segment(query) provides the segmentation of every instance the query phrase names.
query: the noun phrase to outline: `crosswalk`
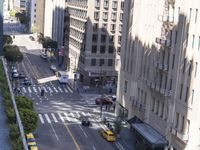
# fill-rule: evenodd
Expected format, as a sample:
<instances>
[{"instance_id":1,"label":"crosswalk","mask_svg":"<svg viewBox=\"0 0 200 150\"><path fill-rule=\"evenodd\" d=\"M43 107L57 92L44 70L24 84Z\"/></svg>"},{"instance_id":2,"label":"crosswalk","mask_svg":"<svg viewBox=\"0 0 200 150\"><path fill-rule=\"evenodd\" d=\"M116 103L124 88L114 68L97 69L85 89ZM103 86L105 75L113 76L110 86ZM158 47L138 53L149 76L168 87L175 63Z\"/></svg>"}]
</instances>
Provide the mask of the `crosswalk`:
<instances>
[{"instance_id":1,"label":"crosswalk","mask_svg":"<svg viewBox=\"0 0 200 150\"><path fill-rule=\"evenodd\" d=\"M70 94L74 93L72 89L68 86L63 87L57 86L58 87L54 86L42 86L44 87L38 86L30 86L28 87L21 87L21 89L22 93L26 94L27 93L31 94L34 93L40 93L42 88L43 90L44 88L45 93L49 94L58 93L68 93L68 94L72 93Z\"/></svg>"},{"instance_id":2,"label":"crosswalk","mask_svg":"<svg viewBox=\"0 0 200 150\"><path fill-rule=\"evenodd\" d=\"M79 123L81 122L80 117L85 117L89 118L89 120L93 123L97 123L97 119L96 121L94 113L93 115L88 112L64 112L62 113L50 113L38 114L39 119L41 123L42 124L49 123L47 124L54 123Z\"/></svg>"}]
</instances>

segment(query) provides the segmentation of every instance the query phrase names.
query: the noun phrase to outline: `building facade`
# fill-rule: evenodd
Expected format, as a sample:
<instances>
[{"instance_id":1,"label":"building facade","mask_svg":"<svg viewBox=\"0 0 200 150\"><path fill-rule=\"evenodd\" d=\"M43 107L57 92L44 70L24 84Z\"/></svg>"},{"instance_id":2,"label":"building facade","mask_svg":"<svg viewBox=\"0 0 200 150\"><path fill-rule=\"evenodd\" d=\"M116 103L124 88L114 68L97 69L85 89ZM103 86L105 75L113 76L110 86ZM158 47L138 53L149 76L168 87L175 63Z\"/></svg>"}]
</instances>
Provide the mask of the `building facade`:
<instances>
[{"instance_id":1,"label":"building facade","mask_svg":"<svg viewBox=\"0 0 200 150\"><path fill-rule=\"evenodd\" d=\"M121 110L126 110L128 119L134 117L147 124L159 133L169 143L163 147L173 150L196 150L200 149L200 120L199 113L200 101L198 100L200 92L200 74L198 65L200 62L200 28L198 28L200 24L200 0L194 0L189 1L185 0L156 0L152 1L146 0L126 0L125 7L123 27L121 61L121 66L118 83L117 98L119 105L117 113L121 113ZM142 124L132 124L135 131L142 132ZM144 132L139 134L142 138L146 133ZM152 143L148 141L146 143Z\"/></svg>"},{"instance_id":2,"label":"building facade","mask_svg":"<svg viewBox=\"0 0 200 150\"><path fill-rule=\"evenodd\" d=\"M14 0L14 9L18 11L25 12L29 11L30 4L30 0Z\"/></svg>"},{"instance_id":3,"label":"building facade","mask_svg":"<svg viewBox=\"0 0 200 150\"><path fill-rule=\"evenodd\" d=\"M65 62L68 67L68 69L72 74L79 72L80 76L80 80L86 84L92 84L94 85L96 81L100 81L103 82L116 80L117 74L118 69L120 64L119 54L121 46L122 21L123 13L123 0L68 0L67 2L65 20L65 47L66 51L65 56Z\"/></svg>"}]
</instances>

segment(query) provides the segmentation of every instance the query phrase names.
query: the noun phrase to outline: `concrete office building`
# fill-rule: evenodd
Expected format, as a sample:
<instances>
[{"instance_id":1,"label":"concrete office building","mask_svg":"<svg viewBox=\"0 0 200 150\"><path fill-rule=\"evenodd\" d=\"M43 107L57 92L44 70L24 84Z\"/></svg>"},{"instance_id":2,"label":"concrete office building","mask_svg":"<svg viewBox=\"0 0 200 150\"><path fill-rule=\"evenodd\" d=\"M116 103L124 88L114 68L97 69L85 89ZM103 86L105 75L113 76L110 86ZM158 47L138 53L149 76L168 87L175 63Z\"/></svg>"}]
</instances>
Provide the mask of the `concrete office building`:
<instances>
[{"instance_id":1,"label":"concrete office building","mask_svg":"<svg viewBox=\"0 0 200 150\"><path fill-rule=\"evenodd\" d=\"M115 80L117 76L117 71L120 65L119 60L119 54L116 52L120 52L121 43L121 39L123 10L123 0L68 0L66 8L67 8L65 18L65 46L66 50L65 57L65 63L72 74L78 71L80 74L80 80L87 84L91 84L95 85L96 81L104 82L103 85L107 81Z\"/></svg>"},{"instance_id":2,"label":"concrete office building","mask_svg":"<svg viewBox=\"0 0 200 150\"><path fill-rule=\"evenodd\" d=\"M172 150L200 150L200 103L199 99L200 87L200 74L199 70L200 56L200 0L155 0L151 1L147 0L127 0L125 4L125 9L122 40L121 65L119 78L118 98L117 100L119 104L117 112L127 114L130 123L132 120L132 127L136 132L153 150L156 146Z\"/></svg>"}]
</instances>

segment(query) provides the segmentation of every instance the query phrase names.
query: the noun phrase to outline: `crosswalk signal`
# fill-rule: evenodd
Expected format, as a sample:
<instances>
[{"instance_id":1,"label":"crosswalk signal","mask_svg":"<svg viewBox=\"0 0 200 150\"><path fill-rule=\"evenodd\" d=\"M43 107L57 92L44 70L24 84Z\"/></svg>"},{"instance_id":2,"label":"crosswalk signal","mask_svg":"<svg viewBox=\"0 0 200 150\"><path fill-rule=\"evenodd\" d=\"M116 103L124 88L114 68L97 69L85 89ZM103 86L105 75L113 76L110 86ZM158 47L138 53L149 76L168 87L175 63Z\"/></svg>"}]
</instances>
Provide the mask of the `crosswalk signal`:
<instances>
[{"instance_id":1,"label":"crosswalk signal","mask_svg":"<svg viewBox=\"0 0 200 150\"><path fill-rule=\"evenodd\" d=\"M41 96L44 96L44 91L45 93L44 89L41 89Z\"/></svg>"}]
</instances>

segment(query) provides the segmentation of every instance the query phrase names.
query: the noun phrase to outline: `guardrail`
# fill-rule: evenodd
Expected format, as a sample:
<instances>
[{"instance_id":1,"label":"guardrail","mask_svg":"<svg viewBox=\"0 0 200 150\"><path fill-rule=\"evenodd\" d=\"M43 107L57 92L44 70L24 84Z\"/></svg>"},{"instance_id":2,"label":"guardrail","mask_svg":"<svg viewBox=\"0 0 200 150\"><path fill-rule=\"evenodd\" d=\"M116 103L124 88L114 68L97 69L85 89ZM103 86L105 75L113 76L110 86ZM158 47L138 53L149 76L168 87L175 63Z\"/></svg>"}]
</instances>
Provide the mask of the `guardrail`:
<instances>
[{"instance_id":1,"label":"guardrail","mask_svg":"<svg viewBox=\"0 0 200 150\"><path fill-rule=\"evenodd\" d=\"M17 122L19 127L21 138L22 136L22 141L24 149L27 150L28 150L28 147L26 141L23 127L19 113L17 107L14 95L12 91L12 87L10 82L8 74L7 69L4 58L2 56L1 59L3 63L4 70L6 75L7 81L9 88L9 90L10 92L13 105L16 115Z\"/></svg>"}]
</instances>

